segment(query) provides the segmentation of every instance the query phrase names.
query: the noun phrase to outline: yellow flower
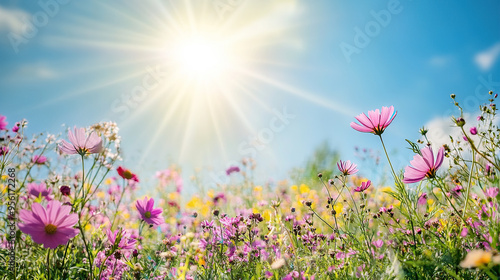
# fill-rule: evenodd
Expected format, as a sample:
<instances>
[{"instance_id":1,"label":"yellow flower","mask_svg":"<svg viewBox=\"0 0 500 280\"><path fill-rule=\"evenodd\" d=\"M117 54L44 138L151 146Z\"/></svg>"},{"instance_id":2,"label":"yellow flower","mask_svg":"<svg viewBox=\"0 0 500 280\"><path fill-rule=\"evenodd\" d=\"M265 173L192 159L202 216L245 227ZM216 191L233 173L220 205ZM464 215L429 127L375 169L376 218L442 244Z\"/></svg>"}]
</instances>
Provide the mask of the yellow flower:
<instances>
[{"instance_id":1,"label":"yellow flower","mask_svg":"<svg viewBox=\"0 0 500 280\"><path fill-rule=\"evenodd\" d=\"M103 198L105 197L105 193L102 191L101 191L97 193L97 197L102 199Z\"/></svg>"},{"instance_id":2,"label":"yellow flower","mask_svg":"<svg viewBox=\"0 0 500 280\"><path fill-rule=\"evenodd\" d=\"M492 253L487 251L479 250L473 250L468 253L466 257L459 265L465 268L474 268L489 264L492 260Z\"/></svg>"},{"instance_id":3,"label":"yellow flower","mask_svg":"<svg viewBox=\"0 0 500 280\"><path fill-rule=\"evenodd\" d=\"M269 210L265 210L262 215L263 218L267 221L269 221L271 218L271 214L273 213Z\"/></svg>"},{"instance_id":4,"label":"yellow flower","mask_svg":"<svg viewBox=\"0 0 500 280\"><path fill-rule=\"evenodd\" d=\"M255 186L254 189L255 192L261 192L263 190L262 186Z\"/></svg>"},{"instance_id":5,"label":"yellow flower","mask_svg":"<svg viewBox=\"0 0 500 280\"><path fill-rule=\"evenodd\" d=\"M176 200L178 197L178 193L176 192L172 192L168 194L168 198L171 200Z\"/></svg>"},{"instance_id":6,"label":"yellow flower","mask_svg":"<svg viewBox=\"0 0 500 280\"><path fill-rule=\"evenodd\" d=\"M123 213L122 217L127 220L130 218L130 214L128 212L124 212L126 213Z\"/></svg>"},{"instance_id":7,"label":"yellow flower","mask_svg":"<svg viewBox=\"0 0 500 280\"><path fill-rule=\"evenodd\" d=\"M301 184L299 189L301 194L308 193L310 190L308 186L304 184Z\"/></svg>"},{"instance_id":8,"label":"yellow flower","mask_svg":"<svg viewBox=\"0 0 500 280\"><path fill-rule=\"evenodd\" d=\"M112 179L111 178L107 178L104 183L106 185L110 185L112 183Z\"/></svg>"},{"instance_id":9,"label":"yellow flower","mask_svg":"<svg viewBox=\"0 0 500 280\"><path fill-rule=\"evenodd\" d=\"M186 205L187 208L190 209L196 209L202 206L202 202L200 198L196 196L194 196Z\"/></svg>"},{"instance_id":10,"label":"yellow flower","mask_svg":"<svg viewBox=\"0 0 500 280\"><path fill-rule=\"evenodd\" d=\"M294 186L291 186L291 190L294 192L297 192L298 188L296 185L292 185Z\"/></svg>"},{"instance_id":11,"label":"yellow flower","mask_svg":"<svg viewBox=\"0 0 500 280\"><path fill-rule=\"evenodd\" d=\"M213 191L212 189L207 192L208 197L213 198L214 196L214 189Z\"/></svg>"}]
</instances>

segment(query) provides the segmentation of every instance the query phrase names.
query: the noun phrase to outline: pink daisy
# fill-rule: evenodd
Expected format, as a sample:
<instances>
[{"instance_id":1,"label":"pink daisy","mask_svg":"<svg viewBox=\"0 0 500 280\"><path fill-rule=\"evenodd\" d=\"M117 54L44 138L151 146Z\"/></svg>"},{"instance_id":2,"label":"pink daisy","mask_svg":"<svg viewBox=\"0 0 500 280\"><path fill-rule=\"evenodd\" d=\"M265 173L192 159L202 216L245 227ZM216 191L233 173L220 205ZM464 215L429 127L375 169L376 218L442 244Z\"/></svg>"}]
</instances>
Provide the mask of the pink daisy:
<instances>
[{"instance_id":1,"label":"pink daisy","mask_svg":"<svg viewBox=\"0 0 500 280\"><path fill-rule=\"evenodd\" d=\"M360 124L355 122L351 122L351 127L356 130L362 132L373 133L376 135L381 135L384 131L391 123L394 119L397 114L397 111L395 111L393 106L388 107L382 107L381 112L377 109L374 111L369 111L368 116L363 113L356 117Z\"/></svg>"},{"instance_id":2,"label":"pink daisy","mask_svg":"<svg viewBox=\"0 0 500 280\"><path fill-rule=\"evenodd\" d=\"M53 200L48 203L46 209L37 203L33 203L31 211L27 210L20 210L20 219L22 223L18 223L19 228L22 232L31 236L34 242L41 244L46 248L54 249L58 246L66 243L78 234L78 230L72 227L78 222L78 215L74 213L70 215L71 206L62 205L61 202Z\"/></svg>"},{"instance_id":3,"label":"pink daisy","mask_svg":"<svg viewBox=\"0 0 500 280\"><path fill-rule=\"evenodd\" d=\"M52 189L48 188L44 182L39 183L41 184L33 183L28 183L27 186L27 190L29 194L37 198L40 197L46 198L47 200L51 200L50 199L49 195L52 193Z\"/></svg>"},{"instance_id":4,"label":"pink daisy","mask_svg":"<svg viewBox=\"0 0 500 280\"><path fill-rule=\"evenodd\" d=\"M363 182L360 184L362 185L354 189L355 192L362 192L369 188L371 185L371 181L369 180L365 182Z\"/></svg>"},{"instance_id":5,"label":"pink daisy","mask_svg":"<svg viewBox=\"0 0 500 280\"><path fill-rule=\"evenodd\" d=\"M40 164L40 165L44 164L47 160L47 158L45 156L41 155L34 155L32 158L32 162L36 164Z\"/></svg>"},{"instance_id":6,"label":"pink daisy","mask_svg":"<svg viewBox=\"0 0 500 280\"><path fill-rule=\"evenodd\" d=\"M358 172L357 165L353 163L352 163L348 160L349 161L344 161L340 160L337 164L337 166L340 172L344 174L345 176L354 174Z\"/></svg>"},{"instance_id":7,"label":"pink daisy","mask_svg":"<svg viewBox=\"0 0 500 280\"><path fill-rule=\"evenodd\" d=\"M118 243L118 248L125 250L130 250L135 249L135 245L137 241L130 236L130 233L125 230L120 229L116 230L113 232L107 228L107 232L106 232L108 240L111 245L114 245L119 234L121 233L121 237Z\"/></svg>"},{"instance_id":8,"label":"pink daisy","mask_svg":"<svg viewBox=\"0 0 500 280\"><path fill-rule=\"evenodd\" d=\"M145 197L144 200L137 200L136 203L136 207L140 214L142 219L147 223L153 225L159 225L164 223L164 221L161 215L162 211L162 209L161 208L157 208L153 209L154 203L154 199L152 198L148 199L148 197Z\"/></svg>"},{"instance_id":9,"label":"pink daisy","mask_svg":"<svg viewBox=\"0 0 500 280\"><path fill-rule=\"evenodd\" d=\"M87 154L99 153L103 150L102 143L102 139L94 132L92 132L87 136L84 128L76 128L76 125L74 128L74 133L70 130L68 133L68 138L70 142L63 140L59 146L62 152L69 154L79 154L83 156Z\"/></svg>"},{"instance_id":10,"label":"pink daisy","mask_svg":"<svg viewBox=\"0 0 500 280\"><path fill-rule=\"evenodd\" d=\"M405 169L403 183L407 184L410 183L415 183L420 181L427 177L428 178L435 178L437 169L441 166L444 156L444 147L440 147L435 161L432 149L430 147L426 147L420 150L422 155L416 154L411 162L410 160L411 166L407 166Z\"/></svg>"},{"instance_id":11,"label":"pink daisy","mask_svg":"<svg viewBox=\"0 0 500 280\"><path fill-rule=\"evenodd\" d=\"M0 115L0 130L6 130L7 124L8 126L8 122L6 120L6 116Z\"/></svg>"}]
</instances>

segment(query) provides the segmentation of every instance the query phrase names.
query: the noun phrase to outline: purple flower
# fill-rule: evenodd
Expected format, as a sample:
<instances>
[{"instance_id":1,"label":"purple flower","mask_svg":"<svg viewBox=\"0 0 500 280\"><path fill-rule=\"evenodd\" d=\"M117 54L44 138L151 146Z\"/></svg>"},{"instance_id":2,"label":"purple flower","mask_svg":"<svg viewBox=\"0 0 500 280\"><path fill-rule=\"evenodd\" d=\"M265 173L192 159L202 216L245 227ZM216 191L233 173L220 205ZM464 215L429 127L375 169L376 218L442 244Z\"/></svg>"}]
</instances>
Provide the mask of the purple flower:
<instances>
[{"instance_id":1,"label":"purple flower","mask_svg":"<svg viewBox=\"0 0 500 280\"><path fill-rule=\"evenodd\" d=\"M137 200L136 203L136 207L140 214L142 219L147 223L153 225L159 225L164 223L164 221L161 215L163 209L159 208L153 208L154 204L154 199L152 198L148 199L148 197L145 197L144 200Z\"/></svg>"},{"instance_id":2,"label":"purple flower","mask_svg":"<svg viewBox=\"0 0 500 280\"><path fill-rule=\"evenodd\" d=\"M337 164L337 166L340 172L345 175L345 176L354 174L358 172L357 165L353 163L352 163L348 160L349 161L344 161L340 160Z\"/></svg>"},{"instance_id":3,"label":"purple flower","mask_svg":"<svg viewBox=\"0 0 500 280\"><path fill-rule=\"evenodd\" d=\"M100 153L103 149L102 142L102 138L98 136L95 132L92 132L87 136L84 128L78 128L74 127L74 133L70 130L68 133L68 138L70 142L63 140L59 146L60 150L65 153L70 154L79 154L83 156L87 154Z\"/></svg>"},{"instance_id":4,"label":"purple flower","mask_svg":"<svg viewBox=\"0 0 500 280\"><path fill-rule=\"evenodd\" d=\"M472 135L476 135L477 133L477 128L476 127L472 127L470 128L470 132Z\"/></svg>"},{"instance_id":5,"label":"purple flower","mask_svg":"<svg viewBox=\"0 0 500 280\"><path fill-rule=\"evenodd\" d=\"M8 126L8 122L6 120L6 116L0 115L0 130L6 130L7 124Z\"/></svg>"},{"instance_id":6,"label":"purple flower","mask_svg":"<svg viewBox=\"0 0 500 280\"><path fill-rule=\"evenodd\" d=\"M422 155L415 155L412 161L410 161L411 166L407 166L405 169L403 183L407 184L410 183L415 183L420 181L427 177L428 178L434 178L437 170L441 165L443 161L444 155L444 149L442 146L439 150L435 161L432 149L430 147L426 147L421 150Z\"/></svg>"},{"instance_id":7,"label":"purple flower","mask_svg":"<svg viewBox=\"0 0 500 280\"><path fill-rule=\"evenodd\" d=\"M71 207L69 206L64 206L58 201L53 200L49 202L46 209L37 203L33 203L31 211L22 209L19 216L21 221L18 225L20 230L25 233L30 235L35 243L42 244L46 248L54 249L58 246L66 243L78 234L78 230L72 227L78 222L78 215L74 213L70 215Z\"/></svg>"},{"instance_id":8,"label":"purple flower","mask_svg":"<svg viewBox=\"0 0 500 280\"><path fill-rule=\"evenodd\" d=\"M39 183L41 184L33 183L28 183L27 186L27 190L29 194L37 198L40 197L45 198L48 200L50 200L49 195L51 194L52 190L53 189L48 188L44 182Z\"/></svg>"},{"instance_id":9,"label":"purple flower","mask_svg":"<svg viewBox=\"0 0 500 280\"><path fill-rule=\"evenodd\" d=\"M236 166L233 166L229 167L226 171L227 176L228 176L232 173L236 172L240 172L240 168Z\"/></svg>"},{"instance_id":10,"label":"purple flower","mask_svg":"<svg viewBox=\"0 0 500 280\"><path fill-rule=\"evenodd\" d=\"M66 185L62 186L61 185L60 190L61 194L65 196L69 196L70 194L71 189L70 188L69 186L64 186Z\"/></svg>"},{"instance_id":11,"label":"purple flower","mask_svg":"<svg viewBox=\"0 0 500 280\"><path fill-rule=\"evenodd\" d=\"M355 192L362 192L369 188L371 186L371 182L369 179L367 182L363 182L362 181L361 186L360 186L354 189Z\"/></svg>"}]
</instances>

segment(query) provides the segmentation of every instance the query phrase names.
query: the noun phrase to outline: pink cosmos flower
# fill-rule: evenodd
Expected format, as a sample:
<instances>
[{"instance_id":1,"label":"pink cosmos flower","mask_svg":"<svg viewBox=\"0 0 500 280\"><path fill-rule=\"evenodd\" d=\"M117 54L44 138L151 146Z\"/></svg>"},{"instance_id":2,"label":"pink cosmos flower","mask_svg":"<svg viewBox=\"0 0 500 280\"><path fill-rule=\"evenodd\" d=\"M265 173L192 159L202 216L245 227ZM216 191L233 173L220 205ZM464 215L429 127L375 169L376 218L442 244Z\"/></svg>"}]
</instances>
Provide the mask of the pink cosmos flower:
<instances>
[{"instance_id":1,"label":"pink cosmos flower","mask_svg":"<svg viewBox=\"0 0 500 280\"><path fill-rule=\"evenodd\" d=\"M63 205L58 201L54 200L49 202L46 208L37 203L33 203L31 211L22 209L19 216L22 223L18 223L19 229L23 232L30 235L35 243L42 244L46 248L54 249L58 246L66 243L78 234L78 230L72 227L78 222L78 215L74 213L70 215L71 207Z\"/></svg>"},{"instance_id":2,"label":"pink cosmos flower","mask_svg":"<svg viewBox=\"0 0 500 280\"><path fill-rule=\"evenodd\" d=\"M40 155L34 155L32 158L32 162L36 164L40 164L40 165L44 164L47 160L46 156Z\"/></svg>"},{"instance_id":3,"label":"pink cosmos flower","mask_svg":"<svg viewBox=\"0 0 500 280\"><path fill-rule=\"evenodd\" d=\"M470 128L470 132L472 135L476 135L477 133L477 128L476 127L472 127Z\"/></svg>"},{"instance_id":4,"label":"pink cosmos flower","mask_svg":"<svg viewBox=\"0 0 500 280\"><path fill-rule=\"evenodd\" d=\"M384 244L384 241L380 239L378 240L376 240L371 243L377 248L381 248Z\"/></svg>"},{"instance_id":5,"label":"pink cosmos flower","mask_svg":"<svg viewBox=\"0 0 500 280\"><path fill-rule=\"evenodd\" d=\"M384 131L391 123L394 119L397 114L397 111L395 111L393 106L388 107L382 107L381 112L378 108L374 111L369 111L368 116L363 113L356 117L360 124L355 122L351 122L351 127L356 130L362 132L373 133L376 135L381 135Z\"/></svg>"},{"instance_id":6,"label":"pink cosmos flower","mask_svg":"<svg viewBox=\"0 0 500 280\"><path fill-rule=\"evenodd\" d=\"M421 194L418 199L417 203L420 205L425 205L427 202L427 192L426 194L425 192Z\"/></svg>"},{"instance_id":7,"label":"pink cosmos flower","mask_svg":"<svg viewBox=\"0 0 500 280\"><path fill-rule=\"evenodd\" d=\"M148 199L148 197L145 197L144 200L137 200L136 203L136 207L140 214L142 219L149 224L154 225L159 225L164 223L164 221L161 215L162 211L162 209L161 208L157 208L153 209L154 203L154 199L152 198Z\"/></svg>"},{"instance_id":8,"label":"pink cosmos flower","mask_svg":"<svg viewBox=\"0 0 500 280\"><path fill-rule=\"evenodd\" d=\"M107 229L107 232L106 232L108 240L111 245L114 245L118 236L118 235L121 231L121 238L118 243L118 248L125 250L130 250L135 249L135 245L137 242L137 240L133 239L130 234L130 233L125 230L120 229L116 230L112 233L111 230Z\"/></svg>"},{"instance_id":9,"label":"pink cosmos flower","mask_svg":"<svg viewBox=\"0 0 500 280\"><path fill-rule=\"evenodd\" d=\"M85 132L85 128L78 128L74 127L74 133L70 130L68 133L68 138L70 142L63 140L59 147L62 152L69 154L79 154L83 156L87 154L100 153L103 149L102 143L102 139L94 132L92 132L87 136Z\"/></svg>"},{"instance_id":10,"label":"pink cosmos flower","mask_svg":"<svg viewBox=\"0 0 500 280\"><path fill-rule=\"evenodd\" d=\"M495 187L491 187L489 188L485 191L485 195L490 198L496 198L499 192L499 188Z\"/></svg>"},{"instance_id":11,"label":"pink cosmos flower","mask_svg":"<svg viewBox=\"0 0 500 280\"><path fill-rule=\"evenodd\" d=\"M369 188L371 185L371 181L369 180L365 182L363 182L360 184L362 185L354 189L355 192L362 192Z\"/></svg>"},{"instance_id":12,"label":"pink cosmos flower","mask_svg":"<svg viewBox=\"0 0 500 280\"><path fill-rule=\"evenodd\" d=\"M337 166L340 172L344 174L345 176L354 174L358 172L357 165L353 163L352 163L348 160L349 161L344 161L340 160L337 164Z\"/></svg>"},{"instance_id":13,"label":"pink cosmos flower","mask_svg":"<svg viewBox=\"0 0 500 280\"><path fill-rule=\"evenodd\" d=\"M120 165L117 169L118 174L123 178L125 179L132 180L136 182L139 182L139 180L136 174L132 173L130 170L126 169L121 166Z\"/></svg>"},{"instance_id":14,"label":"pink cosmos flower","mask_svg":"<svg viewBox=\"0 0 500 280\"><path fill-rule=\"evenodd\" d=\"M8 126L8 122L6 122L6 116L0 115L0 130L6 130L7 124Z\"/></svg>"},{"instance_id":15,"label":"pink cosmos flower","mask_svg":"<svg viewBox=\"0 0 500 280\"><path fill-rule=\"evenodd\" d=\"M236 172L240 172L240 168L236 166L233 166L229 167L226 171L227 176L228 176L232 173Z\"/></svg>"},{"instance_id":16,"label":"pink cosmos flower","mask_svg":"<svg viewBox=\"0 0 500 280\"><path fill-rule=\"evenodd\" d=\"M19 130L21 124L19 122L15 122L17 123L12 127L12 131L17 133Z\"/></svg>"},{"instance_id":17,"label":"pink cosmos flower","mask_svg":"<svg viewBox=\"0 0 500 280\"><path fill-rule=\"evenodd\" d=\"M8 151L9 153L9 148L7 146L3 146L1 147L0 148L0 156L4 156L7 155Z\"/></svg>"},{"instance_id":18,"label":"pink cosmos flower","mask_svg":"<svg viewBox=\"0 0 500 280\"><path fill-rule=\"evenodd\" d=\"M430 147L426 147L420 150L422 155L416 154L411 162L409 163L413 166L407 166L405 169L403 183L407 184L410 183L415 183L420 181L427 177L428 178L434 178L437 170L441 165L443 161L444 155L444 147L440 147L435 161L432 149Z\"/></svg>"},{"instance_id":19,"label":"pink cosmos flower","mask_svg":"<svg viewBox=\"0 0 500 280\"><path fill-rule=\"evenodd\" d=\"M47 198L45 199L50 200L49 196L52 192L52 189L48 188L44 182L39 183L41 184L33 183L28 183L27 186L27 190L29 194L37 198L41 196L43 198Z\"/></svg>"}]
</instances>

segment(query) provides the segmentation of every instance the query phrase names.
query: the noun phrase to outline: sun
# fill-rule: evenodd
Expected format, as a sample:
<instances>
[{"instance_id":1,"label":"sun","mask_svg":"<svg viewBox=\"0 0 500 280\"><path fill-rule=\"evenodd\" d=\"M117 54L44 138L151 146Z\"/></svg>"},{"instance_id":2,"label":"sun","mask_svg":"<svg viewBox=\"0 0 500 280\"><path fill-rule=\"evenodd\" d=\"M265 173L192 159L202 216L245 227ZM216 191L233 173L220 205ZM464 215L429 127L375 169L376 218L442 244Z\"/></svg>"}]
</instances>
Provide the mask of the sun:
<instances>
[{"instance_id":1,"label":"sun","mask_svg":"<svg viewBox=\"0 0 500 280\"><path fill-rule=\"evenodd\" d=\"M206 82L224 78L224 75L227 74L230 67L230 50L219 41L201 35L197 35L181 39L175 45L172 52L170 54L172 55L171 60L175 65L181 76L190 80L202 81Z\"/></svg>"}]
</instances>

